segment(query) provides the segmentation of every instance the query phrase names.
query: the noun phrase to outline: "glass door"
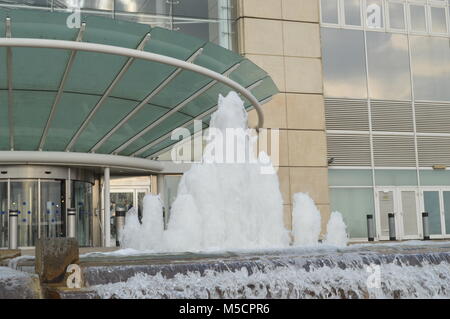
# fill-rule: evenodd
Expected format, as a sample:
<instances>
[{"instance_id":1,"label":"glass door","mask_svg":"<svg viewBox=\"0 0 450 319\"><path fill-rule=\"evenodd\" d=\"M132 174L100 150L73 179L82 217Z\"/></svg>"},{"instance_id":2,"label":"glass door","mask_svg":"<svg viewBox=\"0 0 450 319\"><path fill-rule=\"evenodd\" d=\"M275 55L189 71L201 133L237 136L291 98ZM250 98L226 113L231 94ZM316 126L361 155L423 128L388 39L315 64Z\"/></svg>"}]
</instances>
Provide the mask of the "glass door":
<instances>
[{"instance_id":1,"label":"glass door","mask_svg":"<svg viewBox=\"0 0 450 319\"><path fill-rule=\"evenodd\" d=\"M38 199L38 181L17 181L15 180L10 182L10 209L18 209L18 247L27 247L34 246L38 237L39 218L38 217L39 212Z\"/></svg>"},{"instance_id":2,"label":"glass door","mask_svg":"<svg viewBox=\"0 0 450 319\"><path fill-rule=\"evenodd\" d=\"M446 238L450 237L450 191L444 191L442 192L443 196L444 212L445 228Z\"/></svg>"},{"instance_id":3,"label":"glass door","mask_svg":"<svg viewBox=\"0 0 450 319\"><path fill-rule=\"evenodd\" d=\"M390 188L379 188L376 190L377 204L377 232L380 240L389 240L389 214L393 213L395 217L395 231L397 240L410 239L418 239L421 235L421 222L420 215L418 210L419 206L418 201L418 194L416 189L392 187Z\"/></svg>"},{"instance_id":4,"label":"glass door","mask_svg":"<svg viewBox=\"0 0 450 319\"><path fill-rule=\"evenodd\" d=\"M377 218L379 222L376 223L378 236L380 240L389 240L389 228L388 215L396 212L396 204L394 194L395 193L394 189L389 189L383 188L385 189L379 189L376 191L377 203L378 208L377 211L378 218Z\"/></svg>"},{"instance_id":5,"label":"glass door","mask_svg":"<svg viewBox=\"0 0 450 319\"><path fill-rule=\"evenodd\" d=\"M424 207L424 211L429 214L429 226L430 236L435 236L441 237L444 233L441 213L442 213L441 192L438 190L423 190Z\"/></svg>"},{"instance_id":6,"label":"glass door","mask_svg":"<svg viewBox=\"0 0 450 319\"><path fill-rule=\"evenodd\" d=\"M421 234L419 230L419 226L421 223L419 219L420 214L417 209L418 207L418 198L416 190L408 190L398 189L399 211L399 218L401 233L399 233L399 239L416 239L420 238Z\"/></svg>"},{"instance_id":7,"label":"glass door","mask_svg":"<svg viewBox=\"0 0 450 319\"><path fill-rule=\"evenodd\" d=\"M63 181L41 181L40 186L40 204L41 208L40 215L40 238L52 238L65 236L64 209L62 206L62 189Z\"/></svg>"},{"instance_id":8,"label":"glass door","mask_svg":"<svg viewBox=\"0 0 450 319\"><path fill-rule=\"evenodd\" d=\"M0 182L0 248L3 248L8 246L8 193L7 189L8 185L8 182Z\"/></svg>"}]
</instances>

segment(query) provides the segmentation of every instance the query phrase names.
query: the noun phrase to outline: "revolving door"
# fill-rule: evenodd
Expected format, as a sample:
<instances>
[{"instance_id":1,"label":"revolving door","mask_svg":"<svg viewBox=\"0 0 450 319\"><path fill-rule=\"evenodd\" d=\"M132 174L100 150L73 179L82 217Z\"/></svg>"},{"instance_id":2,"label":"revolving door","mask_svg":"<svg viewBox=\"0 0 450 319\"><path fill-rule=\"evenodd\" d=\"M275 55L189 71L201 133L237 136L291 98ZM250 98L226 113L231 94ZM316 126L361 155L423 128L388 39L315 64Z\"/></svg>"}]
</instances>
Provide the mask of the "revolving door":
<instances>
[{"instance_id":1,"label":"revolving door","mask_svg":"<svg viewBox=\"0 0 450 319\"><path fill-rule=\"evenodd\" d=\"M53 175L59 178L10 178L0 179L0 248L8 247L9 240L8 235L8 211L17 211L17 241L19 247L30 247L35 246L37 238L54 238L66 236L66 216L67 208L75 208L77 216L77 238L80 246L89 246L91 242L92 212L92 186L91 182L70 179L70 173L65 174L70 168L46 170L44 174ZM21 177L27 173L32 177L39 176L34 170L21 170L19 175L13 168L7 171L2 169L2 173L6 172L13 177Z\"/></svg>"}]
</instances>

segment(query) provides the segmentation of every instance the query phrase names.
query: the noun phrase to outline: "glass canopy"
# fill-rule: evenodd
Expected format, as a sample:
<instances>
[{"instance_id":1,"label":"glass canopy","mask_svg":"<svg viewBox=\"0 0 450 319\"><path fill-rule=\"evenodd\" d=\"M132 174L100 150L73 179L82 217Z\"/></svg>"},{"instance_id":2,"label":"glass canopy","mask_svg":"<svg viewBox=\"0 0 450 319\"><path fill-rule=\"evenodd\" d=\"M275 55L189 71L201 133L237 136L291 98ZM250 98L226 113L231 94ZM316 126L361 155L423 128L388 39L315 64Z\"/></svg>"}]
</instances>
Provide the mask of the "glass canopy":
<instances>
[{"instance_id":1,"label":"glass canopy","mask_svg":"<svg viewBox=\"0 0 450 319\"><path fill-rule=\"evenodd\" d=\"M217 104L218 94L227 94L231 88L204 75L165 64L103 53L41 48L17 47L1 47L0 52L0 61L6 61L0 74L0 150L59 151L89 152L149 157L177 142L170 140L170 132L179 126L192 127L193 119L204 119L204 128L208 126L210 113ZM80 29L68 27L66 23L69 13L44 12L36 10L0 9L0 33L5 37L63 40L103 44L146 51L190 62L227 76L232 80L249 89L258 101L264 102L277 92L277 88L266 72L250 61L235 53L212 43L162 28L151 28L146 25L93 16L82 16L83 24ZM253 106L245 99L248 110Z\"/></svg>"}]
</instances>

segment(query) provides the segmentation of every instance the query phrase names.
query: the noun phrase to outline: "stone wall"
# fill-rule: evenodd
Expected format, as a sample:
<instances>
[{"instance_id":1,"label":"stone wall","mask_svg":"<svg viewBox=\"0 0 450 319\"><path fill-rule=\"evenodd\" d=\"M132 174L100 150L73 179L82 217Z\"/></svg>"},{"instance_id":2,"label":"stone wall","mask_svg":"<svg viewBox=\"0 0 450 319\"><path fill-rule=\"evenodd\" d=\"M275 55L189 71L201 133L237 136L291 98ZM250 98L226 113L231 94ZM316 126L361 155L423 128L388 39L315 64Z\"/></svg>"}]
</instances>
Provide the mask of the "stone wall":
<instances>
[{"instance_id":1,"label":"stone wall","mask_svg":"<svg viewBox=\"0 0 450 319\"><path fill-rule=\"evenodd\" d=\"M280 129L280 146L279 177L284 200L286 226L291 228L292 195L297 192L308 192L314 200L322 213L323 231L329 217L329 204L327 154L323 92L322 69L319 20L319 0L237 0L237 32L239 52L267 71L278 86L280 93L271 101L263 106L265 117L265 128ZM250 114L250 125L256 124L256 115L253 110Z\"/></svg>"}]
</instances>

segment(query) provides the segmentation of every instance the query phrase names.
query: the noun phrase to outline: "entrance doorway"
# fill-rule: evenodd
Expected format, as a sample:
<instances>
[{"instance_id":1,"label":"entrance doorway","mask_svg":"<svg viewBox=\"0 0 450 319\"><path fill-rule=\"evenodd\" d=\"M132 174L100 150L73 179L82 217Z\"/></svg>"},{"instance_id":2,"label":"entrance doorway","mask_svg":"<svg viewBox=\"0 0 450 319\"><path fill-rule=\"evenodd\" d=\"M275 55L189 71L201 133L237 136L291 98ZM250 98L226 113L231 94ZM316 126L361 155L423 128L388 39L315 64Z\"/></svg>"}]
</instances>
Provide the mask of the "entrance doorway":
<instances>
[{"instance_id":1,"label":"entrance doorway","mask_svg":"<svg viewBox=\"0 0 450 319\"><path fill-rule=\"evenodd\" d=\"M448 238L450 234L450 188L424 187L423 190L423 198L422 211L429 213L429 223L430 237L436 239L444 238Z\"/></svg>"},{"instance_id":2,"label":"entrance doorway","mask_svg":"<svg viewBox=\"0 0 450 319\"><path fill-rule=\"evenodd\" d=\"M389 187L385 188L376 188L375 193L376 200L377 236L380 240L389 240L389 224L388 215L393 213L395 218L395 226L396 236L398 240L409 239L418 239L422 237L422 224L419 201L419 193L417 188L397 187Z\"/></svg>"}]
</instances>

